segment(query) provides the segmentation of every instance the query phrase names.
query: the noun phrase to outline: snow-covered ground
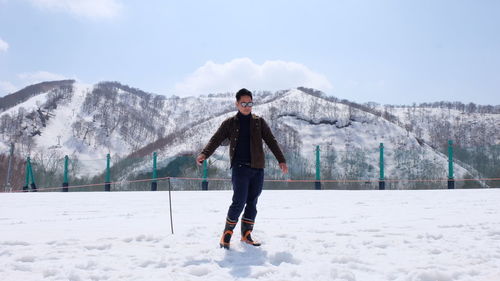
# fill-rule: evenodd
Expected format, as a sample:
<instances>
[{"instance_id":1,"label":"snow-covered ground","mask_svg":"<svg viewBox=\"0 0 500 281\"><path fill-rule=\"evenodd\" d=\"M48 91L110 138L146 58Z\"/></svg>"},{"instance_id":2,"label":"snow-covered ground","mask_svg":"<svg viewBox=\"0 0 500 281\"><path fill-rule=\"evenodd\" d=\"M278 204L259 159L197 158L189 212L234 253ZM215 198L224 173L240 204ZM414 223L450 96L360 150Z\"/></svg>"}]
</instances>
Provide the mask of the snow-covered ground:
<instances>
[{"instance_id":1,"label":"snow-covered ground","mask_svg":"<svg viewBox=\"0 0 500 281\"><path fill-rule=\"evenodd\" d=\"M230 191L172 191L174 232L172 236L170 226L168 192L50 193L0 194L0 280L159 280L315 280L394 280L403 281L500 280L500 189L477 190L372 191L264 191L260 199L254 237L264 242L259 249L239 243L239 230L233 239L232 250L228 251L219 248L218 243L231 195Z\"/></svg>"}]
</instances>

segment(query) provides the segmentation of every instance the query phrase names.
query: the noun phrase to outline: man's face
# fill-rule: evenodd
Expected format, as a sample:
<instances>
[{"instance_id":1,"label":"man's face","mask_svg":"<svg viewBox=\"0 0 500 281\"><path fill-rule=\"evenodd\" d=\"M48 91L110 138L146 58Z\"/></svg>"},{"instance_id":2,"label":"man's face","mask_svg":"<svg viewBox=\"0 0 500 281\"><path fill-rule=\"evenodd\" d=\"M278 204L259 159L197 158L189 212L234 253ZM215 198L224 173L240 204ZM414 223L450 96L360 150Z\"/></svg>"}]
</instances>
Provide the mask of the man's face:
<instances>
[{"instance_id":1,"label":"man's face","mask_svg":"<svg viewBox=\"0 0 500 281\"><path fill-rule=\"evenodd\" d=\"M243 106L244 105L249 102L252 102L252 98L249 96L241 96L239 101L236 102L236 105L238 109L241 114L246 115L250 114L252 109L252 106ZM242 104L243 102L243 105Z\"/></svg>"}]
</instances>

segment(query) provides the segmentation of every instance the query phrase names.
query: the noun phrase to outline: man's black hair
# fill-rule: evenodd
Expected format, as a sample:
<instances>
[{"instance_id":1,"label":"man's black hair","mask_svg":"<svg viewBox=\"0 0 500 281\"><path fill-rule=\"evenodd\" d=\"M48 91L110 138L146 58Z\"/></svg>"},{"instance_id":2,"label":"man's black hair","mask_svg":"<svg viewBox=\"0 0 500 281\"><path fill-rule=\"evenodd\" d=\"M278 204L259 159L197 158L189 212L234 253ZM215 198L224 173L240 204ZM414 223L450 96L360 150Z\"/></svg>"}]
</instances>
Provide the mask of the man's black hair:
<instances>
[{"instance_id":1,"label":"man's black hair","mask_svg":"<svg viewBox=\"0 0 500 281\"><path fill-rule=\"evenodd\" d=\"M236 100L239 101L242 96L248 96L253 99L252 93L248 90L245 88L243 88L239 90L236 94Z\"/></svg>"}]
</instances>

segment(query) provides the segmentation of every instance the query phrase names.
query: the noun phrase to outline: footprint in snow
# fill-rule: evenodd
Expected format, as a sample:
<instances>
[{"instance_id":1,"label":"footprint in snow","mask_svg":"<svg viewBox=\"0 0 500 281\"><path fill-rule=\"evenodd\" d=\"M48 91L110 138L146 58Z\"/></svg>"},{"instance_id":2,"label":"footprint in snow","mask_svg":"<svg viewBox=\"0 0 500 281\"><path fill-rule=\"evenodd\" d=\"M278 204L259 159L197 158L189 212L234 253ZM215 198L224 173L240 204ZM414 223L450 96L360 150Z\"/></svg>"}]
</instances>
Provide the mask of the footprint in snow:
<instances>
[{"instance_id":1,"label":"footprint in snow","mask_svg":"<svg viewBox=\"0 0 500 281\"><path fill-rule=\"evenodd\" d=\"M18 262L31 263L35 261L35 257L33 256L24 256L17 259Z\"/></svg>"},{"instance_id":2,"label":"footprint in snow","mask_svg":"<svg viewBox=\"0 0 500 281\"><path fill-rule=\"evenodd\" d=\"M142 262L139 266L143 268L145 268L149 266L150 265L155 264L155 262L150 260L145 260L147 261Z\"/></svg>"},{"instance_id":3,"label":"footprint in snow","mask_svg":"<svg viewBox=\"0 0 500 281\"><path fill-rule=\"evenodd\" d=\"M46 278L56 276L59 272L58 270L54 269L48 269L43 271L43 277Z\"/></svg>"},{"instance_id":4,"label":"footprint in snow","mask_svg":"<svg viewBox=\"0 0 500 281\"><path fill-rule=\"evenodd\" d=\"M132 242L134 239L135 238L129 238L131 237L127 238L126 238L122 240L123 242L128 243Z\"/></svg>"},{"instance_id":5,"label":"footprint in snow","mask_svg":"<svg viewBox=\"0 0 500 281\"><path fill-rule=\"evenodd\" d=\"M426 236L426 237L429 241L430 239L435 240L439 240L443 238L443 235L441 234L431 234L427 233Z\"/></svg>"},{"instance_id":6,"label":"footprint in snow","mask_svg":"<svg viewBox=\"0 0 500 281\"><path fill-rule=\"evenodd\" d=\"M0 243L1 245L8 246L29 246L30 244L26 242L22 241L5 241L1 243Z\"/></svg>"},{"instance_id":7,"label":"footprint in snow","mask_svg":"<svg viewBox=\"0 0 500 281\"><path fill-rule=\"evenodd\" d=\"M380 232L380 229L362 229L364 230L360 230L364 232L369 232L373 233L376 232Z\"/></svg>"},{"instance_id":8,"label":"footprint in snow","mask_svg":"<svg viewBox=\"0 0 500 281\"><path fill-rule=\"evenodd\" d=\"M111 248L112 247L111 244L105 244L101 245L92 245L84 246L85 249L90 250L98 250L102 251L103 250L107 250Z\"/></svg>"},{"instance_id":9,"label":"footprint in snow","mask_svg":"<svg viewBox=\"0 0 500 281\"><path fill-rule=\"evenodd\" d=\"M143 234L138 236L135 238L136 241L141 242L147 237Z\"/></svg>"},{"instance_id":10,"label":"footprint in snow","mask_svg":"<svg viewBox=\"0 0 500 281\"><path fill-rule=\"evenodd\" d=\"M429 253L434 255L438 255L442 253L441 250L437 249L432 249L434 250L429 251Z\"/></svg>"},{"instance_id":11,"label":"footprint in snow","mask_svg":"<svg viewBox=\"0 0 500 281\"><path fill-rule=\"evenodd\" d=\"M299 261L293 257L293 255L288 252L277 252L269 257L269 262L273 265L278 266L283 263L295 264L299 264L301 262Z\"/></svg>"},{"instance_id":12,"label":"footprint in snow","mask_svg":"<svg viewBox=\"0 0 500 281\"><path fill-rule=\"evenodd\" d=\"M200 277L206 275L210 273L210 269L205 266L188 266L187 268L189 273L192 275Z\"/></svg>"},{"instance_id":13,"label":"footprint in snow","mask_svg":"<svg viewBox=\"0 0 500 281\"><path fill-rule=\"evenodd\" d=\"M12 252L8 250L5 250L0 252L0 257L3 256L11 256L12 254Z\"/></svg>"}]
</instances>

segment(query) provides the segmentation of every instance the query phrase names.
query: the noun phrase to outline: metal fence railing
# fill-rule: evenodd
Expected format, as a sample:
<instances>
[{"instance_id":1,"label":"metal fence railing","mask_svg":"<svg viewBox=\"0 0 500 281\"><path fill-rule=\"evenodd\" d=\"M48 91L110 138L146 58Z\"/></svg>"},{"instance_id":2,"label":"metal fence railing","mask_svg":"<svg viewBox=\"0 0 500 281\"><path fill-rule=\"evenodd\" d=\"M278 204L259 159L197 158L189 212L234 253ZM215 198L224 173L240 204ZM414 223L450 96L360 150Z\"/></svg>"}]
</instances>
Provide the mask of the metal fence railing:
<instances>
[{"instance_id":1,"label":"metal fence railing","mask_svg":"<svg viewBox=\"0 0 500 281\"><path fill-rule=\"evenodd\" d=\"M476 147L455 147L451 141L447 145L437 149L424 145L409 147L384 147L382 143L377 147L366 149L347 147L341 149L331 146L313 147L299 151L284 151L290 173L286 175L282 174L273 155L266 149L266 170L265 189L428 189L461 188L500 188L500 145ZM226 153L217 152L200 167L195 164L196 155L190 155L163 157L156 154L139 157L121 159L107 155L99 159L78 159L69 157L59 158L27 157L26 160L0 158L1 171L0 178L4 184L2 191L130 191L165 190L165 185L157 182L168 181L173 190L218 190L231 189L229 158Z\"/></svg>"}]
</instances>

